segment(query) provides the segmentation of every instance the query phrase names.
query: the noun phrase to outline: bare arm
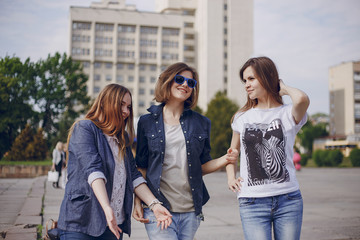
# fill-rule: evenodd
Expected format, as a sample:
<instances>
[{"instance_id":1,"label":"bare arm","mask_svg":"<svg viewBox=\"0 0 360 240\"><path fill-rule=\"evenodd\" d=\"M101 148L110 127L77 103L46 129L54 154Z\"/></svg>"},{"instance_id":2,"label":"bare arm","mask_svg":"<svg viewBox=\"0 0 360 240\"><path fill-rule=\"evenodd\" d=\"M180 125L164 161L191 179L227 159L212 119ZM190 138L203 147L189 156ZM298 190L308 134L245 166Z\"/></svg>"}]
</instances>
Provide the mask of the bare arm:
<instances>
[{"instance_id":1,"label":"bare arm","mask_svg":"<svg viewBox=\"0 0 360 240\"><path fill-rule=\"evenodd\" d=\"M289 95L292 101L293 105L292 112L292 116L293 116L296 123L297 124L299 123L306 113L307 110L310 103L310 101L307 95L302 91L298 89L285 85L281 79L280 82L280 92L279 92L281 96L288 95Z\"/></svg>"},{"instance_id":2,"label":"bare arm","mask_svg":"<svg viewBox=\"0 0 360 240\"><path fill-rule=\"evenodd\" d=\"M228 180L228 185L230 190L234 192L239 191L240 191L241 186L240 181L242 181L242 177L236 178L237 161L235 164L228 164L226 167L227 176ZM233 131L233 133L231 143L231 149L235 149L238 151L240 151L240 134Z\"/></svg>"},{"instance_id":3,"label":"bare arm","mask_svg":"<svg viewBox=\"0 0 360 240\"><path fill-rule=\"evenodd\" d=\"M202 165L202 174L205 175L213 172L216 171L230 163L236 163L238 158L238 151L235 149L230 149L232 148L228 149L227 154L226 154L219 158L211 160Z\"/></svg>"},{"instance_id":4,"label":"bare arm","mask_svg":"<svg viewBox=\"0 0 360 240\"><path fill-rule=\"evenodd\" d=\"M113 209L111 208L107 193L105 186L105 183L103 179L100 178L93 181L91 186L97 199L99 202L105 214L108 225L110 230L113 232L117 239L121 238L120 237L120 233L123 231L118 227L113 211Z\"/></svg>"}]
</instances>

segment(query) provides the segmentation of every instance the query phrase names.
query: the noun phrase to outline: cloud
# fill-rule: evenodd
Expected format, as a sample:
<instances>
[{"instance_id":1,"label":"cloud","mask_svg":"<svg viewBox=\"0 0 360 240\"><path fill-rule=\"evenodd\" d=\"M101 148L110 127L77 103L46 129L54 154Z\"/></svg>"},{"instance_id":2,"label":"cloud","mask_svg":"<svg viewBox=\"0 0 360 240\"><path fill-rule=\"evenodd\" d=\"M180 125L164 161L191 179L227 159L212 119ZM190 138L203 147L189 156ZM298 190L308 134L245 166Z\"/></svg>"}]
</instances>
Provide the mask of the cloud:
<instances>
[{"instance_id":1,"label":"cloud","mask_svg":"<svg viewBox=\"0 0 360 240\"><path fill-rule=\"evenodd\" d=\"M309 113L322 112L328 113L329 106L328 95L328 68L346 61L360 60L360 46L359 42L360 36L360 2L355 0L333 1L318 0L304 3L305 2L297 0L293 1L279 0L265 1L255 0L254 34L255 42L255 55L265 55L271 57L278 66L281 78L290 85L304 90L309 96L311 100L311 104L309 108Z\"/></svg>"}]
</instances>

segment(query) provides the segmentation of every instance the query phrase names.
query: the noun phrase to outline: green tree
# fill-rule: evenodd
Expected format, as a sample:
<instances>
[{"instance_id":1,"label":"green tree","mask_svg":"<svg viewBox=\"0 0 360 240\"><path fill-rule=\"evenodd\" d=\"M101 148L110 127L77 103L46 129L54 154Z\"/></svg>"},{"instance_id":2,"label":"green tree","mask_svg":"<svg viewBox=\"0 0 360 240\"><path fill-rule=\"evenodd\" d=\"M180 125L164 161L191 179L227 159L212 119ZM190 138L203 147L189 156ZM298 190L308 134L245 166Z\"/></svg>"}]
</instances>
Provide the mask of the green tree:
<instances>
[{"instance_id":1,"label":"green tree","mask_svg":"<svg viewBox=\"0 0 360 240\"><path fill-rule=\"evenodd\" d=\"M32 101L32 96L36 93L35 82L35 78L36 74L33 62L32 64L28 58L23 64L19 58L6 56L6 57L0 59L0 159L5 152L9 150L16 137L25 126L27 122L38 122L37 113L33 111L31 103Z\"/></svg>"},{"instance_id":2,"label":"green tree","mask_svg":"<svg viewBox=\"0 0 360 240\"><path fill-rule=\"evenodd\" d=\"M351 162L354 167L360 167L360 150L359 148L355 148L351 150L349 157Z\"/></svg>"},{"instance_id":3,"label":"green tree","mask_svg":"<svg viewBox=\"0 0 360 240\"><path fill-rule=\"evenodd\" d=\"M59 122L62 116L65 115L62 119L71 123L85 110L84 108L88 103L90 99L87 95L86 83L87 81L87 76L83 73L81 63L73 61L71 57L67 57L65 53L62 55L56 52L54 56L48 55L47 60L41 60L36 64L38 73L37 86L38 91L36 95L36 103L40 110L40 112L42 127L47 134L49 142L53 143L59 129Z\"/></svg>"},{"instance_id":4,"label":"green tree","mask_svg":"<svg viewBox=\"0 0 360 240\"><path fill-rule=\"evenodd\" d=\"M205 116L211 120L211 149L212 147L211 153L213 158L217 158L225 154L230 145L232 136L232 130L230 124L231 119L233 115L239 108L237 104L227 98L226 94L222 92L217 92L215 96L208 105L208 109Z\"/></svg>"},{"instance_id":5,"label":"green tree","mask_svg":"<svg viewBox=\"0 0 360 240\"><path fill-rule=\"evenodd\" d=\"M25 153L25 159L28 160L45 160L46 158L47 151L48 149L46 139L45 141L43 130L40 128L39 128L36 133L33 137L32 141L26 146Z\"/></svg>"},{"instance_id":6,"label":"green tree","mask_svg":"<svg viewBox=\"0 0 360 240\"><path fill-rule=\"evenodd\" d=\"M307 150L308 154L312 154L314 140L317 138L328 136L328 134L327 129L326 131L327 126L325 123L321 123L314 125L312 124L310 120L308 120L306 124L305 124L297 135L300 140L301 145Z\"/></svg>"},{"instance_id":7,"label":"green tree","mask_svg":"<svg viewBox=\"0 0 360 240\"><path fill-rule=\"evenodd\" d=\"M34 133L29 124L26 125L26 126L16 138L14 142L11 147L10 151L9 151L7 156L6 159L12 161L24 161L28 160L27 158L25 149L26 149L30 142L34 141L33 140Z\"/></svg>"}]
</instances>

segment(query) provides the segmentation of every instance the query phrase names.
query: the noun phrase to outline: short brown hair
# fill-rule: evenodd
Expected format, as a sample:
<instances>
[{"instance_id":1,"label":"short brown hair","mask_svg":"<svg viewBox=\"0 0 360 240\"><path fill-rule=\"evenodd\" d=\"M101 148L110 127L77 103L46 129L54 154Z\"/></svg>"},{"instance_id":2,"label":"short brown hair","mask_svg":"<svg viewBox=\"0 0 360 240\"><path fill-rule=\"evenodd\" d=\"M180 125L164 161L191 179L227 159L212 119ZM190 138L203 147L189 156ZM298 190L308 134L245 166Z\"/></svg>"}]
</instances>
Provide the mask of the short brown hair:
<instances>
[{"instance_id":1,"label":"short brown hair","mask_svg":"<svg viewBox=\"0 0 360 240\"><path fill-rule=\"evenodd\" d=\"M171 86L174 80L175 75L179 74L184 71L190 71L192 74L192 78L196 80L197 83L192 92L189 98L184 103L185 107L192 108L196 106L198 98L199 92L199 83L198 74L195 69L182 62L178 62L167 67L165 71L161 73L155 87L155 95L154 100L161 103L166 103L170 99L171 93Z\"/></svg>"}]
</instances>

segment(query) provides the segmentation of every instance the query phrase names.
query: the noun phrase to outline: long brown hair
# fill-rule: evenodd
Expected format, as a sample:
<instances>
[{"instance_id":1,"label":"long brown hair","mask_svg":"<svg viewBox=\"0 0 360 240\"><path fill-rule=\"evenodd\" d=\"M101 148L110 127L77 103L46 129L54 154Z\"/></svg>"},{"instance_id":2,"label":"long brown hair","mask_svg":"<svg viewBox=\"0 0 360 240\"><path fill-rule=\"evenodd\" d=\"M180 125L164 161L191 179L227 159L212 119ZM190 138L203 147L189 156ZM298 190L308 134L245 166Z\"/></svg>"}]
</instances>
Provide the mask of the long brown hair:
<instances>
[{"instance_id":1,"label":"long brown hair","mask_svg":"<svg viewBox=\"0 0 360 240\"><path fill-rule=\"evenodd\" d=\"M252 66L256 78L257 78L261 85L267 92L272 99L278 103L283 104L283 100L279 93L280 87L280 81L278 72L275 64L270 58L266 57L257 57L253 58L250 58L241 68L239 73L241 81L245 83L243 76L245 69ZM233 121L235 115L240 112L244 112L254 107L258 104L258 99L250 99L248 95L246 104L235 113L231 121Z\"/></svg>"},{"instance_id":2,"label":"long brown hair","mask_svg":"<svg viewBox=\"0 0 360 240\"><path fill-rule=\"evenodd\" d=\"M107 135L114 136L119 140L119 153L124 157L126 147L131 146L135 135L133 125L133 113L132 104L130 107L130 114L125 120L122 115L122 105L124 96L128 93L131 97L130 91L125 87L118 84L109 84L101 91L95 100L90 109L84 118L90 120ZM67 141L68 145L73 129L77 122L75 122L70 129Z\"/></svg>"},{"instance_id":3,"label":"long brown hair","mask_svg":"<svg viewBox=\"0 0 360 240\"><path fill-rule=\"evenodd\" d=\"M154 100L161 103L166 103L170 99L171 95L171 87L174 80L175 75L179 74L184 71L190 71L192 74L192 78L196 80L197 83L192 92L189 98L185 101L184 106L190 108L192 108L196 106L199 94L200 82L199 84L198 74L195 69L182 62L177 63L173 64L168 67L160 75L155 88L155 95Z\"/></svg>"}]
</instances>

